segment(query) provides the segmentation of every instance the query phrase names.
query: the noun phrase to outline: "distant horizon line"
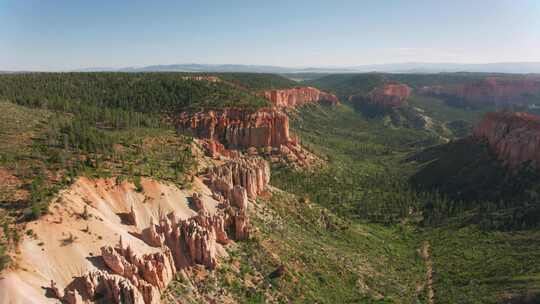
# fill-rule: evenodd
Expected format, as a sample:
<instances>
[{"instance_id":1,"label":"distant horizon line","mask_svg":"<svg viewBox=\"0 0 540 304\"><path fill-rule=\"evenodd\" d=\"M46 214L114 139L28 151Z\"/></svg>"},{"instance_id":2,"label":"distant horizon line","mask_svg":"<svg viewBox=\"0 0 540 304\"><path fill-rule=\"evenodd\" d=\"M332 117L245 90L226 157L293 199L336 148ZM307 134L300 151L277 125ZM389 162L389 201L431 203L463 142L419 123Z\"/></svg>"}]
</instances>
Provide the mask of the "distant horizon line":
<instances>
[{"instance_id":1,"label":"distant horizon line","mask_svg":"<svg viewBox=\"0 0 540 304\"><path fill-rule=\"evenodd\" d=\"M162 63L143 65L111 66L85 66L72 68L56 69L4 69L0 68L0 72L4 73L31 72L59 72L110 71L120 71L141 70L145 69L175 67L179 68L183 67L204 68L255 68L259 68L291 70L320 70L321 73L325 70L338 70L354 72L369 72L367 71L357 71L363 69L379 67L392 68L390 67L418 66L415 68L430 68L434 69L438 66L458 67L459 66L465 67L500 66L504 65L511 66L533 65L539 71L533 73L540 73L540 60L537 61L506 61L484 62L460 62L438 61L406 61L400 62L378 63L339 65L312 65L292 66L282 65L260 64L228 63L198 63L194 62L182 63ZM219 71L188 71L183 72L221 72ZM477 72L464 70L462 71L452 71L455 72ZM370 72L378 72L376 69ZM497 73L497 71L492 71L492 73Z\"/></svg>"}]
</instances>

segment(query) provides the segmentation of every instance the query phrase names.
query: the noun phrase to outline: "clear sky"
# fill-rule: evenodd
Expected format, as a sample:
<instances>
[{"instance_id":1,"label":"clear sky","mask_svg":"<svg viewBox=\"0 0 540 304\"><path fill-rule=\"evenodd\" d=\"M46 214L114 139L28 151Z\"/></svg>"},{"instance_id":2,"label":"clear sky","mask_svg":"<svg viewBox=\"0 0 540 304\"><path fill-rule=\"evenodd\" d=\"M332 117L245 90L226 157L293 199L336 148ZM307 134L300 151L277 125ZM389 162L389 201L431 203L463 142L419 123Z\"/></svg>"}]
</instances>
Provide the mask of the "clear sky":
<instances>
[{"instance_id":1,"label":"clear sky","mask_svg":"<svg viewBox=\"0 0 540 304\"><path fill-rule=\"evenodd\" d=\"M335 66L406 62L447 62L476 63L514 61L540 61L540 0L352 0L344 1L246 0L186 1L144 0L0 0L0 70L57 70L87 67L118 67L181 63L240 64L260 64L286 66Z\"/></svg>"}]
</instances>

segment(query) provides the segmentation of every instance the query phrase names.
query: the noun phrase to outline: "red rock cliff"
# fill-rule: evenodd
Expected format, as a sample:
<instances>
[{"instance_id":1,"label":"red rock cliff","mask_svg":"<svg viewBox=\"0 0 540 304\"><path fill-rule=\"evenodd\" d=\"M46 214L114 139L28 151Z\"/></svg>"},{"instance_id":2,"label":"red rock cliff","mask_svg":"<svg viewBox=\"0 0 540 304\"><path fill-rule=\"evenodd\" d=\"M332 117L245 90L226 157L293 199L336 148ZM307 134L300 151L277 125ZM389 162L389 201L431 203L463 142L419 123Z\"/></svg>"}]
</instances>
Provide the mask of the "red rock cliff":
<instances>
[{"instance_id":1,"label":"red rock cliff","mask_svg":"<svg viewBox=\"0 0 540 304\"><path fill-rule=\"evenodd\" d=\"M269 165L265 160L258 158L243 158L241 159L234 159L220 166L210 169L209 175L211 188L228 198L232 197L232 194L234 186L241 186L246 189L247 195L249 198L254 199L266 189L270 179L270 169Z\"/></svg>"},{"instance_id":2,"label":"red rock cliff","mask_svg":"<svg viewBox=\"0 0 540 304\"><path fill-rule=\"evenodd\" d=\"M221 143L232 148L263 147L278 147L291 142L291 138L289 132L289 121L286 114L276 109L262 109L254 112L249 110L235 109L230 108L225 110L217 111L200 112L192 114L182 113L177 121L177 125L185 131L189 131L193 132L195 136L205 139L216 140Z\"/></svg>"},{"instance_id":3,"label":"red rock cliff","mask_svg":"<svg viewBox=\"0 0 540 304\"><path fill-rule=\"evenodd\" d=\"M420 93L430 95L454 98L464 102L478 104L512 104L525 102L535 96L540 97L540 76L498 76L496 77L488 77L480 81L466 84L442 86L438 86L424 87L419 90Z\"/></svg>"},{"instance_id":4,"label":"red rock cliff","mask_svg":"<svg viewBox=\"0 0 540 304\"><path fill-rule=\"evenodd\" d=\"M324 102L333 105L337 105L339 101L335 95L321 91L312 87L298 87L290 89L267 90L262 93L274 106L281 108L294 108L309 103Z\"/></svg>"},{"instance_id":5,"label":"red rock cliff","mask_svg":"<svg viewBox=\"0 0 540 304\"><path fill-rule=\"evenodd\" d=\"M407 100L411 94L411 88L405 84L393 83L388 83L383 86L373 89L367 96L361 95L353 95L349 97L349 101L354 102L366 102L384 107L385 108L394 108L405 104Z\"/></svg>"},{"instance_id":6,"label":"red rock cliff","mask_svg":"<svg viewBox=\"0 0 540 304\"><path fill-rule=\"evenodd\" d=\"M474 130L474 136L484 138L487 140L490 147L501 161L510 168L515 168L525 162L530 161L532 166L536 168L540 168L540 116L533 115L526 113L495 112L493 113L488 113L480 124Z\"/></svg>"}]
</instances>

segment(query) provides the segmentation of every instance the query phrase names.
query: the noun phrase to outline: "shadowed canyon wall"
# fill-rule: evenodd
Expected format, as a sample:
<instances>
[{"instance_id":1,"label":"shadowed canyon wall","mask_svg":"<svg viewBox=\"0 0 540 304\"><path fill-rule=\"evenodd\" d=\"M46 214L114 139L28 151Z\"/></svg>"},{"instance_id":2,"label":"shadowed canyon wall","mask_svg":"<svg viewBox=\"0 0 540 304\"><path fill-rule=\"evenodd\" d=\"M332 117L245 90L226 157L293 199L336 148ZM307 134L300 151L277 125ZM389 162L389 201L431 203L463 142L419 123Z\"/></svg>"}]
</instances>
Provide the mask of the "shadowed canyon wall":
<instances>
[{"instance_id":1,"label":"shadowed canyon wall","mask_svg":"<svg viewBox=\"0 0 540 304\"><path fill-rule=\"evenodd\" d=\"M492 76L479 81L465 84L453 85L432 86L420 88L418 92L422 94L440 97L459 105L479 105L492 104L503 105L520 104L529 102L540 101L540 76Z\"/></svg>"},{"instance_id":2,"label":"shadowed canyon wall","mask_svg":"<svg viewBox=\"0 0 540 304\"><path fill-rule=\"evenodd\" d=\"M483 120L474 130L474 136L486 139L491 149L504 164L513 169L526 162L530 162L533 167L537 169L540 168L540 116L518 112L514 113L510 112L494 112L486 114Z\"/></svg>"}]
</instances>

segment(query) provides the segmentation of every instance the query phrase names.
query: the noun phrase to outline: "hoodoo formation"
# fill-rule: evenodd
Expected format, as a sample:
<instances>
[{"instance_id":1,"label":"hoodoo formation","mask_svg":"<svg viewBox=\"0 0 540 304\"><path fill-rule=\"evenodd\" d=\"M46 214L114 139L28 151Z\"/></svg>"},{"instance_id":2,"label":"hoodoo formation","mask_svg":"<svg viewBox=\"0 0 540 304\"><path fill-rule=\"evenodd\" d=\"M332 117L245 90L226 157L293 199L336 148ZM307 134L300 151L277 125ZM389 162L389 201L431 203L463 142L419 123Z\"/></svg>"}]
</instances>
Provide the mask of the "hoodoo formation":
<instances>
[{"instance_id":1,"label":"hoodoo formation","mask_svg":"<svg viewBox=\"0 0 540 304\"><path fill-rule=\"evenodd\" d=\"M528 162L536 169L540 168L540 116L518 112L496 112L492 113L488 113L480 124L474 130L474 136L486 139L490 147L501 161L511 168L516 168L522 164Z\"/></svg>"},{"instance_id":2,"label":"hoodoo formation","mask_svg":"<svg viewBox=\"0 0 540 304\"><path fill-rule=\"evenodd\" d=\"M410 97L412 91L410 87L404 84L396 83L389 83L382 86L378 87L372 90L367 96L361 95L353 95L349 97L349 101L356 103L368 103L385 109L389 109L401 106L405 104L407 99Z\"/></svg>"},{"instance_id":3,"label":"hoodoo formation","mask_svg":"<svg viewBox=\"0 0 540 304\"><path fill-rule=\"evenodd\" d=\"M228 162L223 165L211 168L210 171L209 176L212 187L227 198L232 198L233 194L234 186L238 185L246 189L248 198L254 199L265 190L270 178L270 168L267 162L259 158L241 158L228 161ZM239 205L245 205L242 203L238 202Z\"/></svg>"},{"instance_id":4,"label":"hoodoo formation","mask_svg":"<svg viewBox=\"0 0 540 304\"><path fill-rule=\"evenodd\" d=\"M267 90L262 93L275 107L282 108L293 108L301 106L305 104L314 103L326 103L332 105L337 105L339 102L337 96L324 92L312 87L297 87L295 88L287 89Z\"/></svg>"},{"instance_id":5,"label":"hoodoo formation","mask_svg":"<svg viewBox=\"0 0 540 304\"><path fill-rule=\"evenodd\" d=\"M256 158L241 158L210 168L202 179L195 179L195 192L191 195L172 186L146 179L142 181L143 193L137 193L132 184L125 182L118 184L112 179L90 180L82 177L61 195L52 207L55 212L34 223L32 227L37 235L48 242L45 254L39 254L41 245L30 239L25 240L21 247L26 265L18 271L9 273L1 283L1 287L13 291L11 295L4 295L21 302L47 302L37 287L46 285L52 297L70 304L78 304L98 298L109 303L134 303L155 304L160 303L160 294L177 274L194 265L200 264L211 270L217 266L219 256L226 255L224 247L233 240L246 240L249 236L248 199L254 199L267 188L270 178L270 168L266 161ZM55 247L56 239L64 239L65 246ZM34 269L36 272L28 272L24 269ZM52 265L55 272L48 272ZM189 208L189 199L194 210ZM43 257L50 262L45 263ZM27 282L21 285L21 280Z\"/></svg>"}]
</instances>

